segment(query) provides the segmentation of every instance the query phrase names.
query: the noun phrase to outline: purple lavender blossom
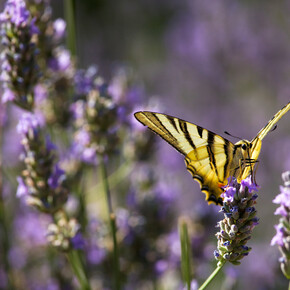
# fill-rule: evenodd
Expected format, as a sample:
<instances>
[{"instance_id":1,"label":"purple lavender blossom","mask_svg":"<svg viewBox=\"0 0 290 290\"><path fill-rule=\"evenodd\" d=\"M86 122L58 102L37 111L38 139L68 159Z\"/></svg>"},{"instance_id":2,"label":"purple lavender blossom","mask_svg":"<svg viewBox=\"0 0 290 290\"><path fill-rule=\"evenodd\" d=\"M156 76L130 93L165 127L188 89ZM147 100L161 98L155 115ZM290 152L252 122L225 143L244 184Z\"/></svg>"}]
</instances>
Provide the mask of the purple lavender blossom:
<instances>
[{"instance_id":1,"label":"purple lavender blossom","mask_svg":"<svg viewBox=\"0 0 290 290\"><path fill-rule=\"evenodd\" d=\"M65 172L60 168L59 168L58 164L56 164L54 169L51 175L48 179L48 184L52 189L56 189L58 187L62 184L66 177Z\"/></svg>"},{"instance_id":2,"label":"purple lavender blossom","mask_svg":"<svg viewBox=\"0 0 290 290\"><path fill-rule=\"evenodd\" d=\"M199 286L198 287L198 282L196 280L192 280L190 286L190 290L198 290ZM185 290L189 289L185 286L180 287L181 290Z\"/></svg>"},{"instance_id":3,"label":"purple lavender blossom","mask_svg":"<svg viewBox=\"0 0 290 290\"><path fill-rule=\"evenodd\" d=\"M15 95L11 89L7 88L3 90L5 91L4 92L2 96L2 102L4 103L15 100Z\"/></svg>"},{"instance_id":4,"label":"purple lavender blossom","mask_svg":"<svg viewBox=\"0 0 290 290\"><path fill-rule=\"evenodd\" d=\"M84 117L85 113L85 102L83 100L79 100L77 101L70 106L70 109L72 113L73 114L75 119L80 119L81 121Z\"/></svg>"},{"instance_id":5,"label":"purple lavender blossom","mask_svg":"<svg viewBox=\"0 0 290 290\"><path fill-rule=\"evenodd\" d=\"M272 238L271 242L271 246L277 245L282 247L284 244L285 233L285 229L284 229L283 225L279 224L274 226L276 230L276 235Z\"/></svg>"},{"instance_id":6,"label":"purple lavender blossom","mask_svg":"<svg viewBox=\"0 0 290 290\"><path fill-rule=\"evenodd\" d=\"M33 19L23 0L10 0L6 2L4 10L0 15L2 42L4 48L1 56L2 60L2 67L1 77L3 84L4 93L2 98L2 102L12 101L22 108L32 111L31 110L34 104L33 101L33 88L40 76L40 74L36 59L37 52L35 35L39 33L39 30L35 24L36 19Z\"/></svg>"},{"instance_id":7,"label":"purple lavender blossom","mask_svg":"<svg viewBox=\"0 0 290 290\"><path fill-rule=\"evenodd\" d=\"M17 177L18 185L18 186L17 190L16 195L18 198L22 198L28 195L29 193L29 189L27 185L26 185L24 181L21 177Z\"/></svg>"},{"instance_id":8,"label":"purple lavender blossom","mask_svg":"<svg viewBox=\"0 0 290 290\"><path fill-rule=\"evenodd\" d=\"M96 67L94 66L90 66L86 71L84 70L78 70L75 75L75 82L76 90L77 94L82 95L86 95L95 87L94 82L96 78L98 72Z\"/></svg>"},{"instance_id":9,"label":"purple lavender blossom","mask_svg":"<svg viewBox=\"0 0 290 290\"><path fill-rule=\"evenodd\" d=\"M12 24L14 24L19 27L19 26L23 26L27 25L30 15L29 11L26 9L26 5L24 0L8 0L6 3L4 10L0 15L0 21L2 22L7 21L11 21Z\"/></svg>"},{"instance_id":10,"label":"purple lavender blossom","mask_svg":"<svg viewBox=\"0 0 290 290\"><path fill-rule=\"evenodd\" d=\"M72 64L70 52L67 50L63 48L58 48L55 52L55 56L49 60L49 64L48 64L51 70L58 72L64 72L70 69L71 69Z\"/></svg>"},{"instance_id":11,"label":"purple lavender blossom","mask_svg":"<svg viewBox=\"0 0 290 290\"><path fill-rule=\"evenodd\" d=\"M99 265L105 260L109 253L103 242L103 235L104 227L103 223L99 220L95 218L93 218L89 220L88 227L88 232L89 234L86 245L86 253L88 261L93 265Z\"/></svg>"},{"instance_id":12,"label":"purple lavender blossom","mask_svg":"<svg viewBox=\"0 0 290 290\"><path fill-rule=\"evenodd\" d=\"M87 257L89 262L94 265L98 265L102 263L106 257L107 255L107 250L98 246L97 244L93 245L87 250Z\"/></svg>"},{"instance_id":13,"label":"purple lavender blossom","mask_svg":"<svg viewBox=\"0 0 290 290\"><path fill-rule=\"evenodd\" d=\"M28 210L27 205L19 213L14 221L14 229L17 235L17 237L20 241L22 245L26 245L28 247L35 246L43 246L47 244L46 233L47 227L51 220L49 216L31 211Z\"/></svg>"},{"instance_id":14,"label":"purple lavender blossom","mask_svg":"<svg viewBox=\"0 0 290 290\"><path fill-rule=\"evenodd\" d=\"M35 132L40 129L40 123L35 114L29 113L24 113L21 117L17 126L17 131L19 134L26 135L31 131Z\"/></svg>"},{"instance_id":15,"label":"purple lavender blossom","mask_svg":"<svg viewBox=\"0 0 290 290\"><path fill-rule=\"evenodd\" d=\"M54 38L57 40L59 40L63 38L65 34L66 28L66 23L63 19L59 18L60 19L56 19L53 24L54 32L55 32L54 34Z\"/></svg>"},{"instance_id":16,"label":"purple lavender blossom","mask_svg":"<svg viewBox=\"0 0 290 290\"><path fill-rule=\"evenodd\" d=\"M282 173L282 178L284 182L284 186L280 186L280 192L272 202L281 205L275 212L275 214L282 215L277 226L275 224L276 234L271 241L271 245L278 245L279 249L283 256L279 260L281 269L286 278L290 280L290 230L290 226L289 222L290 218L290 171Z\"/></svg>"},{"instance_id":17,"label":"purple lavender blossom","mask_svg":"<svg viewBox=\"0 0 290 290\"><path fill-rule=\"evenodd\" d=\"M157 274L157 275L161 275L168 270L169 266L168 263L169 265L168 261L164 260L158 260L155 264L155 270Z\"/></svg>"},{"instance_id":18,"label":"purple lavender blossom","mask_svg":"<svg viewBox=\"0 0 290 290\"><path fill-rule=\"evenodd\" d=\"M236 188L232 186L228 186L225 191L221 194L221 196L225 202L233 202L234 198L234 196L236 193Z\"/></svg>"},{"instance_id":19,"label":"purple lavender blossom","mask_svg":"<svg viewBox=\"0 0 290 290\"><path fill-rule=\"evenodd\" d=\"M17 246L15 246L11 248L9 254L9 259L11 264L14 268L19 269L24 268L28 259L28 253L24 251L21 247Z\"/></svg>"},{"instance_id":20,"label":"purple lavender blossom","mask_svg":"<svg viewBox=\"0 0 290 290\"><path fill-rule=\"evenodd\" d=\"M257 190L258 186L252 182L252 177L250 176L238 183L234 178L229 178L229 183L225 188L223 206L221 211L224 213L224 219L217 224L221 231L216 234L218 241L218 251L213 252L215 257L221 263L227 261L237 265L244 256L248 255L251 248L245 246L246 242L250 239L253 229L257 223L256 210L253 206L256 202L257 195L253 191Z\"/></svg>"},{"instance_id":21,"label":"purple lavender blossom","mask_svg":"<svg viewBox=\"0 0 290 290\"><path fill-rule=\"evenodd\" d=\"M38 103L43 101L47 99L48 95L48 91L44 84L38 84L34 87L34 91L35 101L38 102Z\"/></svg>"},{"instance_id":22,"label":"purple lavender blossom","mask_svg":"<svg viewBox=\"0 0 290 290\"><path fill-rule=\"evenodd\" d=\"M248 177L241 181L241 189L239 190L244 190L247 186L249 193L252 193L254 191L259 191L257 190L261 187L254 183L252 177L253 176L248 176Z\"/></svg>"},{"instance_id":23,"label":"purple lavender blossom","mask_svg":"<svg viewBox=\"0 0 290 290\"><path fill-rule=\"evenodd\" d=\"M70 239L73 248L79 250L83 250L85 247L85 241L81 232L79 231L78 231L75 236L71 238L71 241Z\"/></svg>"},{"instance_id":24,"label":"purple lavender blossom","mask_svg":"<svg viewBox=\"0 0 290 290\"><path fill-rule=\"evenodd\" d=\"M64 204L67 198L68 191L65 185L64 186L65 175L64 171L59 168L56 158L56 148L49 138L44 136L42 126L35 114L29 113L24 113L21 118L17 126L17 130L22 136L23 152L21 156L26 168L22 173L22 177L18 178L19 184L17 194L20 197L24 197L26 202L27 203L34 206L40 210L46 212L53 212L55 211Z\"/></svg>"}]
</instances>

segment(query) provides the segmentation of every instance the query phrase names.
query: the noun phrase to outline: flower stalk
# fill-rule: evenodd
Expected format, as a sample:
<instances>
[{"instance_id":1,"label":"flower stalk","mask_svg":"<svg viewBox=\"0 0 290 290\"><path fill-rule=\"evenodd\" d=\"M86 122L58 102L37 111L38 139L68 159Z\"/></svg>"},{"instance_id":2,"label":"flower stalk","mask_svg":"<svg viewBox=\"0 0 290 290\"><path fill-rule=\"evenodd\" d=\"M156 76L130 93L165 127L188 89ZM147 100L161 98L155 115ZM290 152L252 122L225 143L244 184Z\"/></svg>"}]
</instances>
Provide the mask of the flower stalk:
<instances>
[{"instance_id":1,"label":"flower stalk","mask_svg":"<svg viewBox=\"0 0 290 290\"><path fill-rule=\"evenodd\" d=\"M203 290L206 289L213 280L217 275L220 271L226 262L227 261L223 260L218 263L216 268L203 284L199 287L199 290Z\"/></svg>"},{"instance_id":2,"label":"flower stalk","mask_svg":"<svg viewBox=\"0 0 290 290\"><path fill-rule=\"evenodd\" d=\"M67 258L73 271L77 278L79 283L80 283L81 289L88 290L92 289L91 288L85 271L84 272L84 267L81 254L80 251L76 250L72 250L67 253Z\"/></svg>"},{"instance_id":3,"label":"flower stalk","mask_svg":"<svg viewBox=\"0 0 290 290\"><path fill-rule=\"evenodd\" d=\"M115 281L115 289L119 290L120 288L121 290L120 275L119 256L119 252L117 240L117 234L116 217L115 213L113 211L111 195L108 181L107 168L106 170L105 158L103 155L99 155L100 159L100 163L101 177L103 182L104 190L105 193L109 216L109 223L110 225L113 242L113 265Z\"/></svg>"},{"instance_id":4,"label":"flower stalk","mask_svg":"<svg viewBox=\"0 0 290 290\"><path fill-rule=\"evenodd\" d=\"M69 49L72 56L76 56L77 49L76 46L76 38L75 19L75 6L76 4L74 0L65 0L64 2L65 12L65 16L67 24L67 46Z\"/></svg>"},{"instance_id":5,"label":"flower stalk","mask_svg":"<svg viewBox=\"0 0 290 290\"><path fill-rule=\"evenodd\" d=\"M190 290L192 277L191 260L191 250L189 238L188 233L188 229L187 224L185 220L181 220L179 226L180 235L181 251L181 266L183 279L185 284L186 284L187 290Z\"/></svg>"}]
</instances>

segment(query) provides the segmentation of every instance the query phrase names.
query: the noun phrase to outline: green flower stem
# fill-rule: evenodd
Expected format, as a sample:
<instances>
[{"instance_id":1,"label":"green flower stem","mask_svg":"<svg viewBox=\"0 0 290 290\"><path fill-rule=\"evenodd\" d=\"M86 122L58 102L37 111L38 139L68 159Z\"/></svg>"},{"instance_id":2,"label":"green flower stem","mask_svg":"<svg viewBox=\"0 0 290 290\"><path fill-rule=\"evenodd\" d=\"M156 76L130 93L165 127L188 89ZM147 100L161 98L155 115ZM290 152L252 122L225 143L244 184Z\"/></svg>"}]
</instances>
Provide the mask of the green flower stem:
<instances>
[{"instance_id":1,"label":"green flower stem","mask_svg":"<svg viewBox=\"0 0 290 290\"><path fill-rule=\"evenodd\" d=\"M125 179L126 179L129 174L130 173L135 169L133 168L132 167L132 163L128 162L123 162L119 167L119 168L108 176L108 180L111 189L117 187L119 183L120 183ZM102 189L103 185L104 184L98 183L96 185L92 187L92 189L94 192L99 191Z\"/></svg>"},{"instance_id":2,"label":"green flower stem","mask_svg":"<svg viewBox=\"0 0 290 290\"><path fill-rule=\"evenodd\" d=\"M0 252L3 253L3 257L2 255L4 269L7 275L7 289L13 289L15 288L13 282L14 280L12 276L12 273L9 260L8 258L10 241L9 240L9 229L10 225L7 220L10 220L7 215L7 209L4 202L3 193L3 174L4 174L2 161L3 135L3 127L0 126L0 233L1 231L0 240Z\"/></svg>"},{"instance_id":3,"label":"green flower stem","mask_svg":"<svg viewBox=\"0 0 290 290\"><path fill-rule=\"evenodd\" d=\"M115 288L117 290L121 289L120 280L120 276L119 257L119 253L116 234L117 230L116 221L116 217L113 211L111 196L109 187L107 171L104 159L104 156L100 156L100 163L101 175L103 183L105 195L106 197L109 215L109 219L111 230L113 240L113 244L114 250L113 248L114 260L114 266Z\"/></svg>"},{"instance_id":4,"label":"green flower stem","mask_svg":"<svg viewBox=\"0 0 290 290\"><path fill-rule=\"evenodd\" d=\"M225 263L225 261L219 261L217 267L213 272L202 285L199 289L200 290L202 290L206 288L219 272L221 270Z\"/></svg>"},{"instance_id":5,"label":"green flower stem","mask_svg":"<svg viewBox=\"0 0 290 290\"><path fill-rule=\"evenodd\" d=\"M190 258L191 256L190 245L188 233L187 224L185 220L182 220L179 225L180 231L181 252L181 267L183 280L186 285L187 289L188 290L190 290L191 284L192 275L191 270L191 262Z\"/></svg>"},{"instance_id":6,"label":"green flower stem","mask_svg":"<svg viewBox=\"0 0 290 290\"><path fill-rule=\"evenodd\" d=\"M75 0L64 0L65 16L65 17L67 24L67 47L68 47L70 51L72 56L76 56L76 38L75 19Z\"/></svg>"},{"instance_id":7,"label":"green flower stem","mask_svg":"<svg viewBox=\"0 0 290 290\"><path fill-rule=\"evenodd\" d=\"M90 290L91 288L87 277L85 272L83 263L80 252L76 250L71 250L71 251L67 253L67 257L70 264L74 273L76 276L81 287L81 289L86 290Z\"/></svg>"},{"instance_id":8,"label":"green flower stem","mask_svg":"<svg viewBox=\"0 0 290 290\"><path fill-rule=\"evenodd\" d=\"M290 290L290 282L289 280L288 290Z\"/></svg>"}]
</instances>

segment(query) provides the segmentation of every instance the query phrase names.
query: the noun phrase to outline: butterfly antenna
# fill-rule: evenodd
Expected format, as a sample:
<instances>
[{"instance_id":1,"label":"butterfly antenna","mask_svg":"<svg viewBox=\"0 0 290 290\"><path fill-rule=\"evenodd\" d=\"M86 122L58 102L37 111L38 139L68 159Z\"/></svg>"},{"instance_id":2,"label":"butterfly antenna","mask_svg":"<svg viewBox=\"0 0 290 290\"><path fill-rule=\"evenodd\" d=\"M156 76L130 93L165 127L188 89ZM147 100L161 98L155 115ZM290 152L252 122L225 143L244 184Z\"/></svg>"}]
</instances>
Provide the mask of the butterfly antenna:
<instances>
[{"instance_id":1,"label":"butterfly antenna","mask_svg":"<svg viewBox=\"0 0 290 290\"><path fill-rule=\"evenodd\" d=\"M226 131L224 131L224 133L230 136L239 140L241 140L243 139L237 136L235 136L230 133Z\"/></svg>"},{"instance_id":2,"label":"butterfly antenna","mask_svg":"<svg viewBox=\"0 0 290 290\"><path fill-rule=\"evenodd\" d=\"M270 132L274 132L272 131L276 130L277 126L276 124L270 131Z\"/></svg>"}]
</instances>

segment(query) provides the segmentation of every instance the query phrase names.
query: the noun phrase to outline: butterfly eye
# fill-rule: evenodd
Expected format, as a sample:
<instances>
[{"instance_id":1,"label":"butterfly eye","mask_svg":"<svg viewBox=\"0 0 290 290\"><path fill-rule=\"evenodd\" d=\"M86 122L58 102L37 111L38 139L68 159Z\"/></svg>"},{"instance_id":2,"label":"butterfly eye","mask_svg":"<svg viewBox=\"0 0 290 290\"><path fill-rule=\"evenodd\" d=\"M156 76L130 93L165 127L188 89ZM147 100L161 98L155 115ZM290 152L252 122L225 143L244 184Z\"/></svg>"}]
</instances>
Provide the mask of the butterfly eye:
<instances>
[{"instance_id":1,"label":"butterfly eye","mask_svg":"<svg viewBox=\"0 0 290 290\"><path fill-rule=\"evenodd\" d=\"M246 144L242 144L241 148L244 150L248 149L247 148L247 145Z\"/></svg>"}]
</instances>

